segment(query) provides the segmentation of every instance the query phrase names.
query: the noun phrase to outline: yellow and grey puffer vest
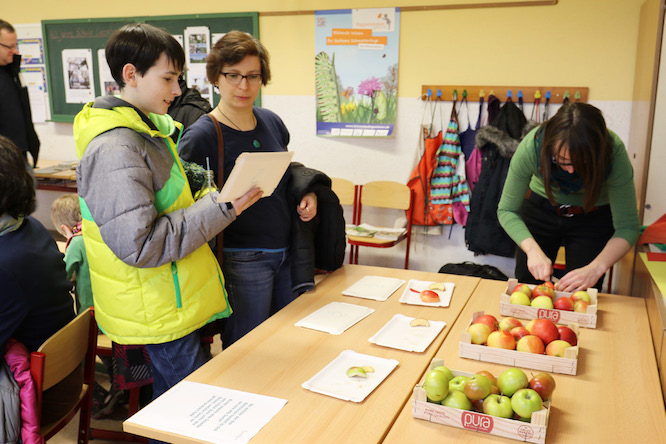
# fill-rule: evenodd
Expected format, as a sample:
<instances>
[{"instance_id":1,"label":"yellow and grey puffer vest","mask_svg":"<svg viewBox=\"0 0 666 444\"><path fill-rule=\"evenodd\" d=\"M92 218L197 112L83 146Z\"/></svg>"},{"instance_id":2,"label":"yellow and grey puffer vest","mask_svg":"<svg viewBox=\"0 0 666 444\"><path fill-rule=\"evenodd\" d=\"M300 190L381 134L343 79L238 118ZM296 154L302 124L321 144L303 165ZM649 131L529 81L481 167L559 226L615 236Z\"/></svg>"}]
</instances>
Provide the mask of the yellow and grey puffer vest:
<instances>
[{"instance_id":1,"label":"yellow and grey puffer vest","mask_svg":"<svg viewBox=\"0 0 666 444\"><path fill-rule=\"evenodd\" d=\"M124 264L105 243L85 201L80 197L83 236L89 263L96 317L101 330L113 341L120 344L149 344L169 342L180 338L194 331L213 320L227 317L231 314L221 270L209 246L205 244L190 254L176 261L153 268L139 268ZM190 206L194 201L173 141L161 132L152 129L142 121L134 109L127 107L115 107L111 109L93 108L91 102L76 116L74 127L77 156L83 157L90 141L99 134L121 127L129 128L164 140L174 159L169 178L163 188L155 193L154 205L159 216ZM151 114L151 120L159 125L159 116L155 120Z\"/></svg>"}]
</instances>

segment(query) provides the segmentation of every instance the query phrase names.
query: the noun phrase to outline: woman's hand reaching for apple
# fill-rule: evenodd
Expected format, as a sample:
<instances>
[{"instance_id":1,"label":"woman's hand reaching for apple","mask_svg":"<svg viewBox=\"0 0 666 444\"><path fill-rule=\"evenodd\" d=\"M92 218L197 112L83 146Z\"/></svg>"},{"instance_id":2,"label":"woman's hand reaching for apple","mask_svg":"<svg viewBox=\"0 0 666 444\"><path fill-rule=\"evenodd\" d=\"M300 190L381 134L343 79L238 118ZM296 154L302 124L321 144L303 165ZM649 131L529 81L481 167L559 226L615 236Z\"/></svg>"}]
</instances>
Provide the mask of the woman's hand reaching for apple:
<instances>
[{"instance_id":1,"label":"woman's hand reaching for apple","mask_svg":"<svg viewBox=\"0 0 666 444\"><path fill-rule=\"evenodd\" d=\"M555 289L559 291L572 292L583 290L593 287L606 271L604 267L599 265L594 261L586 266L571 271L561 278L557 284Z\"/></svg>"},{"instance_id":2,"label":"woman's hand reaching for apple","mask_svg":"<svg viewBox=\"0 0 666 444\"><path fill-rule=\"evenodd\" d=\"M248 208L259 200L263 196L263 192L259 187L254 187L246 193L237 199L232 202L232 204L236 213L236 216L239 216L244 210Z\"/></svg>"}]
</instances>

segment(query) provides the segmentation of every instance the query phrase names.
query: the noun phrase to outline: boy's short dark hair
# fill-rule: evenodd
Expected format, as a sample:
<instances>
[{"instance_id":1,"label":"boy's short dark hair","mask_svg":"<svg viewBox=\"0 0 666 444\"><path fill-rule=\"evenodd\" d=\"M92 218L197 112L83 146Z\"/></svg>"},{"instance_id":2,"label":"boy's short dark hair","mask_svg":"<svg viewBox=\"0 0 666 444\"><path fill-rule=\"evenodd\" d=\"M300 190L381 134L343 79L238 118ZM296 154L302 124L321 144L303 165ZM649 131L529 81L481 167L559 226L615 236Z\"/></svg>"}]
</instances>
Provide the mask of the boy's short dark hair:
<instances>
[{"instance_id":1,"label":"boy's short dark hair","mask_svg":"<svg viewBox=\"0 0 666 444\"><path fill-rule=\"evenodd\" d=\"M35 183L33 178L28 169L24 155L12 141L4 136L0 136L0 215L7 214L15 218L22 216L27 216L35 210Z\"/></svg>"},{"instance_id":2,"label":"boy's short dark hair","mask_svg":"<svg viewBox=\"0 0 666 444\"><path fill-rule=\"evenodd\" d=\"M122 73L123 67L129 63L135 66L138 73L142 76L149 70L164 53L178 71L182 71L185 64L185 57L182 47L173 36L164 30L148 24L131 23L124 26L114 33L106 44L105 55L113 77L121 89L125 86Z\"/></svg>"}]
</instances>

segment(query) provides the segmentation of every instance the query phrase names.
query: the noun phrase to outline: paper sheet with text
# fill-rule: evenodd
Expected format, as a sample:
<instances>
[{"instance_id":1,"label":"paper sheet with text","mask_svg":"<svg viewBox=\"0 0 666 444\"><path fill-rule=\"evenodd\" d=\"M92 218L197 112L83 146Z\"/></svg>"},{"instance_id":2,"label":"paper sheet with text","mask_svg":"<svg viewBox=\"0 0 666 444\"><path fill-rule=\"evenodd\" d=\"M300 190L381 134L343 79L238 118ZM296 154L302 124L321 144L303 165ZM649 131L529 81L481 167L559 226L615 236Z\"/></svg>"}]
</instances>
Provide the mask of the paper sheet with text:
<instances>
[{"instance_id":1,"label":"paper sheet with text","mask_svg":"<svg viewBox=\"0 0 666 444\"><path fill-rule=\"evenodd\" d=\"M287 400L188 381L182 381L150 404L128 419L124 424L132 424L214 443L246 443L260 431L282 408L286 404Z\"/></svg>"}]
</instances>

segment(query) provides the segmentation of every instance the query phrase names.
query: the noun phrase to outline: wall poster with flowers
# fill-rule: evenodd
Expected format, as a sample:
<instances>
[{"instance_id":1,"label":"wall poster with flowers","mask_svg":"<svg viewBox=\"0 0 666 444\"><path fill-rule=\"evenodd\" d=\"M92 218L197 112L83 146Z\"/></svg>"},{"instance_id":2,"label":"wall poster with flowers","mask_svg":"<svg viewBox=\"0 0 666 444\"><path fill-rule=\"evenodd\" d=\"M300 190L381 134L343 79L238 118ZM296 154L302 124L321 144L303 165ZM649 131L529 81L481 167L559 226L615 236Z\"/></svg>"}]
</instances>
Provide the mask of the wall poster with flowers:
<instances>
[{"instance_id":1,"label":"wall poster with flowers","mask_svg":"<svg viewBox=\"0 0 666 444\"><path fill-rule=\"evenodd\" d=\"M328 137L391 137L393 133L397 110L397 96L399 49L399 8L373 8L321 11L315 12L315 72L317 135Z\"/></svg>"}]
</instances>

